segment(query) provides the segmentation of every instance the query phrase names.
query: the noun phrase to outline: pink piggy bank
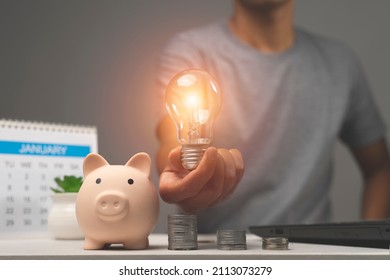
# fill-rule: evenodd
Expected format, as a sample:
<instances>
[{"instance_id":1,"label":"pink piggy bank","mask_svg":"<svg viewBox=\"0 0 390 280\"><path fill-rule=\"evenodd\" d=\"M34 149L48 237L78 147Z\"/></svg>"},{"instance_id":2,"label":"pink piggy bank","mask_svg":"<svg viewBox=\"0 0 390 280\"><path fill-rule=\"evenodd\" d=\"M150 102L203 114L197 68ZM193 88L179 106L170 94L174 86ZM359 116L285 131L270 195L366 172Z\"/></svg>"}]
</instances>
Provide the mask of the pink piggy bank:
<instances>
[{"instance_id":1,"label":"pink piggy bank","mask_svg":"<svg viewBox=\"0 0 390 280\"><path fill-rule=\"evenodd\" d=\"M110 165L103 157L98 154L89 154L85 159L83 165L84 181L78 194L76 202L76 213L78 222L85 236L84 249L89 250L96 249L100 249L111 244L122 244L127 249L145 249L149 246L148 237L157 222L159 211L159 202L158 193L156 188L150 179L151 160L147 153L138 153L132 157L124 166L120 165Z\"/></svg>"}]
</instances>

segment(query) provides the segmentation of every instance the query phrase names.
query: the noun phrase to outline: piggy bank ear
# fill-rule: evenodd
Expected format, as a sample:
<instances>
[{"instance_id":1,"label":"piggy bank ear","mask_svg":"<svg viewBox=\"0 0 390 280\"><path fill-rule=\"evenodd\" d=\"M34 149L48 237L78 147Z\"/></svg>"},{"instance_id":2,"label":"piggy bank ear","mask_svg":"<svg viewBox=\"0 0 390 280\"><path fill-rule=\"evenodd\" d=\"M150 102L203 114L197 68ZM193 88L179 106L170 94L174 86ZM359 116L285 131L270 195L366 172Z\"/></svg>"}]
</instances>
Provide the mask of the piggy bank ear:
<instances>
[{"instance_id":1,"label":"piggy bank ear","mask_svg":"<svg viewBox=\"0 0 390 280\"><path fill-rule=\"evenodd\" d=\"M109 164L101 155L93 153L92 153L88 155L87 156L84 160L83 165L83 172L85 178L89 173L90 173L96 169L98 168Z\"/></svg>"},{"instance_id":2,"label":"piggy bank ear","mask_svg":"<svg viewBox=\"0 0 390 280\"><path fill-rule=\"evenodd\" d=\"M151 166L151 159L147 153L138 153L129 159L129 160L126 164L126 166L134 168L139 170L146 174L148 178L150 176Z\"/></svg>"}]
</instances>

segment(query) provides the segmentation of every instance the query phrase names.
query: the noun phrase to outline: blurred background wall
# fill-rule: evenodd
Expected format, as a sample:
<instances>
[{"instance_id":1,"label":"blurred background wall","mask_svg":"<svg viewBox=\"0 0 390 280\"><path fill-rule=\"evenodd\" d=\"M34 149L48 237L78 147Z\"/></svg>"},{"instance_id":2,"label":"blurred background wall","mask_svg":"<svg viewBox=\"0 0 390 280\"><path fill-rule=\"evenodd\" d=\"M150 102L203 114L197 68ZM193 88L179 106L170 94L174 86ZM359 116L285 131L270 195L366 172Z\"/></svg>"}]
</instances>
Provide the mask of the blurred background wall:
<instances>
[{"instance_id":1,"label":"blurred background wall","mask_svg":"<svg viewBox=\"0 0 390 280\"><path fill-rule=\"evenodd\" d=\"M124 164L132 154L145 150L154 158L157 146L154 131L154 116L152 111L154 80L158 55L161 47L168 38L179 31L211 22L215 19L231 15L232 1L228 0L111 0L69 0L65 1L49 0L0 0L0 118L29 120L73 124L96 125L99 133L99 151L111 164ZM390 34L388 29L390 25L390 0L330 0L326 1L306 0L296 0L296 24L307 29L345 42L358 54L369 78L377 102L386 122L390 123L389 73L387 67L390 63ZM336 166L336 175L333 186L334 221L358 219L362 184L356 166L345 148L338 144L335 150ZM162 202L162 211L156 231L165 231L167 214L173 209ZM157 172L153 169L153 181L158 184Z\"/></svg>"}]
</instances>

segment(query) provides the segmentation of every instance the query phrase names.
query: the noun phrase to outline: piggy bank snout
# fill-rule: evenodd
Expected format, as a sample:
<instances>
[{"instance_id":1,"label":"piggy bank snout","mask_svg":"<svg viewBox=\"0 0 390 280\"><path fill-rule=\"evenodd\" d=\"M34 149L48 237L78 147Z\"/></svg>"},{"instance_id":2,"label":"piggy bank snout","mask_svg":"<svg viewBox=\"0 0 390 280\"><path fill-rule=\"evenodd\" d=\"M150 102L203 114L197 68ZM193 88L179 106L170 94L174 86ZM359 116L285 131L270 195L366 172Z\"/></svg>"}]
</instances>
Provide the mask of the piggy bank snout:
<instances>
[{"instance_id":1,"label":"piggy bank snout","mask_svg":"<svg viewBox=\"0 0 390 280\"><path fill-rule=\"evenodd\" d=\"M109 192L108 191L102 193L96 198L95 203L95 209L98 217L105 221L113 221L118 220L124 217L128 213L129 209L129 202L126 196L122 193L113 191Z\"/></svg>"}]
</instances>

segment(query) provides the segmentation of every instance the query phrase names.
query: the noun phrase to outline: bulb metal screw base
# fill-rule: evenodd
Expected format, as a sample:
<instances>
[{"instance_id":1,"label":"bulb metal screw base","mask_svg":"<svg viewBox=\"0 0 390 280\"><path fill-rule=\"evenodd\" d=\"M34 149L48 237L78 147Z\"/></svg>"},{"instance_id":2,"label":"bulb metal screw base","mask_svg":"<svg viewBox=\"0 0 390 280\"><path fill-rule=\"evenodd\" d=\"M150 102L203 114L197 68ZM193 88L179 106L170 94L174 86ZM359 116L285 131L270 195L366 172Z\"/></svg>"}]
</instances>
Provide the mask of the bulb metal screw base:
<instances>
[{"instance_id":1,"label":"bulb metal screw base","mask_svg":"<svg viewBox=\"0 0 390 280\"><path fill-rule=\"evenodd\" d=\"M183 167L188 170L195 170L198 165L203 155L203 154L209 145L207 144L184 144L182 145L181 154L181 159Z\"/></svg>"}]
</instances>

